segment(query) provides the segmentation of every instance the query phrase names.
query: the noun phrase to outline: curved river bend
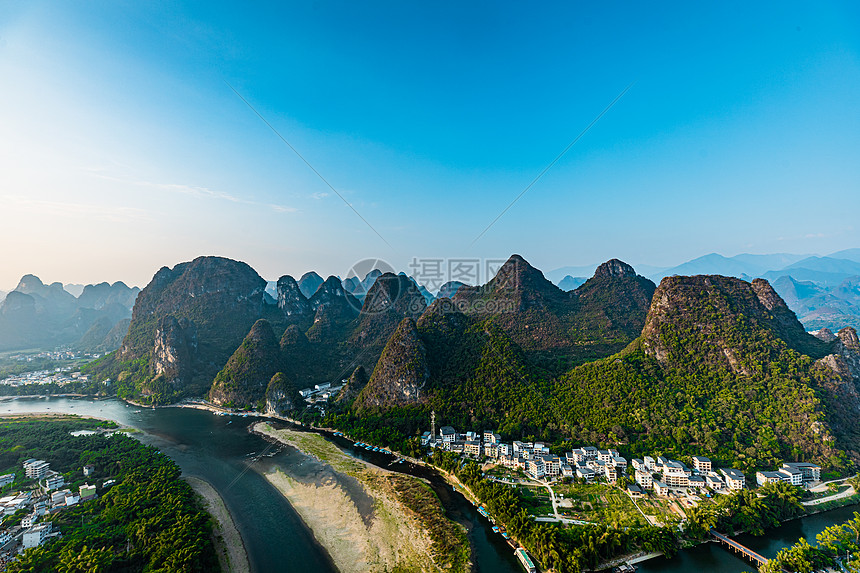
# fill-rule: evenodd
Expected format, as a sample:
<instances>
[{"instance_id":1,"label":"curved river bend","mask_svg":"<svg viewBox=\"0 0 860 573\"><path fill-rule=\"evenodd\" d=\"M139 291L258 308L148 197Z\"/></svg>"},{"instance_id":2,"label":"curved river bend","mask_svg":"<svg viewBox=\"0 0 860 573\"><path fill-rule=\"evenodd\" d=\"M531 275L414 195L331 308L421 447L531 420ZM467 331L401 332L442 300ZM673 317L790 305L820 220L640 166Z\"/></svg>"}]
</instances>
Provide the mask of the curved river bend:
<instances>
[{"instance_id":1,"label":"curved river bend","mask_svg":"<svg viewBox=\"0 0 860 573\"><path fill-rule=\"evenodd\" d=\"M231 513L244 541L253 571L260 573L336 573L337 569L285 498L260 473L278 468L292 475L303 473L301 466L309 462L309 458L289 447L277 449L262 438L246 430L255 419L215 415L207 411L182 408L147 409L128 405L118 400L93 401L86 399L52 398L48 399L17 399L0 402L0 414L48 412L74 414L110 419L144 432L140 438L170 456L180 467L184 474L205 479L219 492ZM461 494L453 492L443 480L424 468L399 463L392 468L429 479L450 517L469 526L476 570L481 573L518 573L522 571L507 544L490 530L490 525ZM672 560L659 558L638 564L639 573L706 571L714 573L738 573L755 570L752 566L719 546L710 543L682 551ZM811 541L827 526L849 519L857 507L848 507L790 522L768 533L767 537L738 536L738 540L765 556L771 557L803 536ZM353 448L349 440L328 437L346 452L387 468L392 457Z\"/></svg>"},{"instance_id":2,"label":"curved river bend","mask_svg":"<svg viewBox=\"0 0 860 573\"><path fill-rule=\"evenodd\" d=\"M291 447L276 448L261 437L247 431L249 425L258 419L215 415L208 411L183 408L139 408L114 399L97 401L64 398L34 399L19 399L0 402L0 415L19 413L65 413L109 419L144 432L139 438L172 458L186 475L204 478L218 491L231 513L243 539L253 571L260 573L337 573L335 566L285 498L261 474L278 468L290 475L306 473L303 465L314 462ZM463 497L425 469L399 464L392 468L428 477L450 517L469 526L477 572L486 573L521 573L512 551L502 538L491 531L490 526ZM393 459L385 454L374 454L362 449L353 451L351 442L335 439L339 446L354 455L385 467Z\"/></svg>"}]
</instances>

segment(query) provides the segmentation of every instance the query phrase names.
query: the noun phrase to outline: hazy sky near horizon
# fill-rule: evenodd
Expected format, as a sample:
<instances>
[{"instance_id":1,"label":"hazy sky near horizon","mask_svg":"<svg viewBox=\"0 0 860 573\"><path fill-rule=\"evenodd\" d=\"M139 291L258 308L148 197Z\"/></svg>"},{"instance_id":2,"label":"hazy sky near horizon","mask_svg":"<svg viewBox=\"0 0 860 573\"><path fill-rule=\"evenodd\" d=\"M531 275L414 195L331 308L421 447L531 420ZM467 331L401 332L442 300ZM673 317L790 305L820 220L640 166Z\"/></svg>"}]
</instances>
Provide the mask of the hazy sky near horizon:
<instances>
[{"instance_id":1,"label":"hazy sky near horizon","mask_svg":"<svg viewBox=\"0 0 860 573\"><path fill-rule=\"evenodd\" d=\"M3 248L0 289L12 288L25 272L49 282L83 283L120 280L144 286L158 268L210 253L246 261L267 279L311 270L343 276L356 261L375 256L405 271L413 258L503 258L516 251L542 270L619 258L634 263L670 266L707 253L827 253L860 245L860 6L855 2L702 3L290 2L274 7L210 2L32 2L0 3L0 242ZM476 242L475 238L631 83L629 91ZM231 85L361 214L361 219L232 91Z\"/></svg>"}]
</instances>

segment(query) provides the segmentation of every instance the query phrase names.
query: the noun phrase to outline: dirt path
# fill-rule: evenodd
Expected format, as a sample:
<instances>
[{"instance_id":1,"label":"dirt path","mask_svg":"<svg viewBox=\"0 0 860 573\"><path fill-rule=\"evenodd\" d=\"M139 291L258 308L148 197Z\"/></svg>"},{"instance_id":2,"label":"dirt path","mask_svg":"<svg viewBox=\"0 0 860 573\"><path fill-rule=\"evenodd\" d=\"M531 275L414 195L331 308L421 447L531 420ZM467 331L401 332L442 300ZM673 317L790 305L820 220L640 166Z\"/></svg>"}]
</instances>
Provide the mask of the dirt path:
<instances>
[{"instance_id":1,"label":"dirt path","mask_svg":"<svg viewBox=\"0 0 860 573\"><path fill-rule=\"evenodd\" d=\"M218 492L206 481L195 477L185 476L184 478L198 494L203 497L207 511L212 515L215 520L213 535L219 560L223 571L234 573L246 573L251 571L245 547L231 515Z\"/></svg>"},{"instance_id":2,"label":"dirt path","mask_svg":"<svg viewBox=\"0 0 860 573\"><path fill-rule=\"evenodd\" d=\"M807 506L812 506L848 497L852 496L856 493L852 485L847 490L830 496L817 499L809 501L802 502L802 505Z\"/></svg>"}]
</instances>

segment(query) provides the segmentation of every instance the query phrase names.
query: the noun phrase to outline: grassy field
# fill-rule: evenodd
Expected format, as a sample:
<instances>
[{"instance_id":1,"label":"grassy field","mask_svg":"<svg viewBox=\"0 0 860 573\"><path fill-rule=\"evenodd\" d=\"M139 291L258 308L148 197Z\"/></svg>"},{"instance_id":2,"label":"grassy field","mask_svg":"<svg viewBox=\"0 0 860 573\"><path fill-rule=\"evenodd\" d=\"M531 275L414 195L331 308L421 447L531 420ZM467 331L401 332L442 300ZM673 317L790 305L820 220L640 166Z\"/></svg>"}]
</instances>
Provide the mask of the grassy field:
<instances>
[{"instance_id":1,"label":"grassy field","mask_svg":"<svg viewBox=\"0 0 860 573\"><path fill-rule=\"evenodd\" d=\"M533 515L538 516L549 516L553 515L553 509L549 493L545 487L539 486L517 486L517 490L529 512Z\"/></svg>"},{"instance_id":2,"label":"grassy field","mask_svg":"<svg viewBox=\"0 0 860 573\"><path fill-rule=\"evenodd\" d=\"M629 527L645 525L646 519L642 513L655 518L663 524L676 523L681 519L671 511L669 501L651 496L646 496L637 500L635 504L627 494L619 488L605 484L580 484L572 483L552 486L559 501L559 511L570 518L599 523L614 524L620 527Z\"/></svg>"}]
</instances>

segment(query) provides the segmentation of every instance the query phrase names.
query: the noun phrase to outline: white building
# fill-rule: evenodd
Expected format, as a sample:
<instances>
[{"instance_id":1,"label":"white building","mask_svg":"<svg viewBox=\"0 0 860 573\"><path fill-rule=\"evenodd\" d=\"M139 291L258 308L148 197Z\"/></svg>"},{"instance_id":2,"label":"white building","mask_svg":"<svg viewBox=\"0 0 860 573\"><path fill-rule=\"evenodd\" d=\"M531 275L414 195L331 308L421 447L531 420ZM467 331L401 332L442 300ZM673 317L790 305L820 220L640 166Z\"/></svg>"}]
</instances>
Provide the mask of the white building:
<instances>
[{"instance_id":1,"label":"white building","mask_svg":"<svg viewBox=\"0 0 860 573\"><path fill-rule=\"evenodd\" d=\"M783 467L776 472L783 476L782 480L795 486L801 486L803 483L803 476L802 472L798 469L790 467Z\"/></svg>"},{"instance_id":2,"label":"white building","mask_svg":"<svg viewBox=\"0 0 860 573\"><path fill-rule=\"evenodd\" d=\"M706 481L704 477L699 475L688 476L688 487L694 487L692 488L702 489L706 487Z\"/></svg>"},{"instance_id":3,"label":"white building","mask_svg":"<svg viewBox=\"0 0 860 573\"><path fill-rule=\"evenodd\" d=\"M728 489L733 490L742 490L745 486L745 475L740 470L734 469L721 469L720 471L723 475Z\"/></svg>"},{"instance_id":4,"label":"white building","mask_svg":"<svg viewBox=\"0 0 860 573\"><path fill-rule=\"evenodd\" d=\"M590 483L594 481L596 474L594 470L586 466L577 466L575 471L577 477L583 479L587 482Z\"/></svg>"},{"instance_id":5,"label":"white building","mask_svg":"<svg viewBox=\"0 0 860 573\"><path fill-rule=\"evenodd\" d=\"M9 473L11 474L0 475L0 487L5 487L5 486L10 484L14 481L15 477L15 474Z\"/></svg>"},{"instance_id":6,"label":"white building","mask_svg":"<svg viewBox=\"0 0 860 573\"><path fill-rule=\"evenodd\" d=\"M783 464L783 468L787 469L791 468L801 471L803 483L807 483L820 481L820 476L821 468L815 464L802 462L791 462Z\"/></svg>"},{"instance_id":7,"label":"white building","mask_svg":"<svg viewBox=\"0 0 860 573\"><path fill-rule=\"evenodd\" d=\"M616 450L611 449L607 450L598 450L597 457L600 460L606 463L611 463L615 457L619 457L620 453Z\"/></svg>"},{"instance_id":8,"label":"white building","mask_svg":"<svg viewBox=\"0 0 860 573\"><path fill-rule=\"evenodd\" d=\"M651 473L647 471L641 471L637 470L635 473L635 480L642 488L646 489L650 489L653 485L653 477Z\"/></svg>"},{"instance_id":9,"label":"white building","mask_svg":"<svg viewBox=\"0 0 860 573\"><path fill-rule=\"evenodd\" d=\"M771 471L760 471L756 473L756 480L758 485L762 486L768 483L773 483L783 481L784 475L779 472Z\"/></svg>"},{"instance_id":10,"label":"white building","mask_svg":"<svg viewBox=\"0 0 860 573\"><path fill-rule=\"evenodd\" d=\"M32 513L22 518L21 525L24 528L30 528L38 522L40 516L36 513Z\"/></svg>"},{"instance_id":11,"label":"white building","mask_svg":"<svg viewBox=\"0 0 860 573\"><path fill-rule=\"evenodd\" d=\"M96 492L96 485L83 484L85 485L81 485L79 491L81 499L86 499L90 497L95 496Z\"/></svg>"},{"instance_id":12,"label":"white building","mask_svg":"<svg viewBox=\"0 0 860 573\"><path fill-rule=\"evenodd\" d=\"M662 474L663 481L670 486L675 487L689 487L689 478L684 472L678 473L671 473L667 472L667 473Z\"/></svg>"},{"instance_id":13,"label":"white building","mask_svg":"<svg viewBox=\"0 0 860 573\"><path fill-rule=\"evenodd\" d=\"M51 522L45 522L29 529L23 533L23 545L25 549L36 547L40 546L51 532Z\"/></svg>"},{"instance_id":14,"label":"white building","mask_svg":"<svg viewBox=\"0 0 860 573\"><path fill-rule=\"evenodd\" d=\"M478 457L481 455L481 442L477 440L471 440L465 442L464 447L464 451L466 454Z\"/></svg>"},{"instance_id":15,"label":"white building","mask_svg":"<svg viewBox=\"0 0 860 573\"><path fill-rule=\"evenodd\" d=\"M485 456L491 458L498 458L498 447L496 443L485 442L483 446Z\"/></svg>"},{"instance_id":16,"label":"white building","mask_svg":"<svg viewBox=\"0 0 860 573\"><path fill-rule=\"evenodd\" d=\"M692 458L694 469L701 474L706 474L712 470L712 463L710 459L705 457L699 456L693 456Z\"/></svg>"},{"instance_id":17,"label":"white building","mask_svg":"<svg viewBox=\"0 0 860 573\"><path fill-rule=\"evenodd\" d=\"M49 463L42 460L30 459L23 463L23 465L27 478L38 479L42 478L49 472Z\"/></svg>"},{"instance_id":18,"label":"white building","mask_svg":"<svg viewBox=\"0 0 860 573\"><path fill-rule=\"evenodd\" d=\"M50 472L53 474L45 478L44 485L46 492L63 487L65 484L64 478L62 475L55 472Z\"/></svg>"},{"instance_id":19,"label":"white building","mask_svg":"<svg viewBox=\"0 0 860 573\"><path fill-rule=\"evenodd\" d=\"M72 493L67 489L65 490L57 491L51 494L51 505L54 506L61 505L65 503L65 499L66 495Z\"/></svg>"},{"instance_id":20,"label":"white building","mask_svg":"<svg viewBox=\"0 0 860 573\"><path fill-rule=\"evenodd\" d=\"M544 455L540 457L542 457L544 461L545 474L550 477L558 476L561 472L561 460L558 456Z\"/></svg>"},{"instance_id":21,"label":"white building","mask_svg":"<svg viewBox=\"0 0 860 573\"><path fill-rule=\"evenodd\" d=\"M607 481L611 483L617 481L618 473L616 467L610 464L605 464L604 469L604 473Z\"/></svg>"},{"instance_id":22,"label":"white building","mask_svg":"<svg viewBox=\"0 0 860 573\"><path fill-rule=\"evenodd\" d=\"M722 490L725 486L723 479L718 476L715 472L710 472L706 477L706 486L714 490Z\"/></svg>"},{"instance_id":23,"label":"white building","mask_svg":"<svg viewBox=\"0 0 860 573\"><path fill-rule=\"evenodd\" d=\"M526 461L526 472L531 478L535 479L539 479L545 477L545 470L544 461L542 457L535 457Z\"/></svg>"}]
</instances>

